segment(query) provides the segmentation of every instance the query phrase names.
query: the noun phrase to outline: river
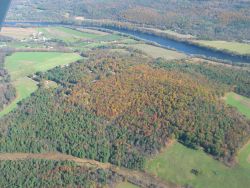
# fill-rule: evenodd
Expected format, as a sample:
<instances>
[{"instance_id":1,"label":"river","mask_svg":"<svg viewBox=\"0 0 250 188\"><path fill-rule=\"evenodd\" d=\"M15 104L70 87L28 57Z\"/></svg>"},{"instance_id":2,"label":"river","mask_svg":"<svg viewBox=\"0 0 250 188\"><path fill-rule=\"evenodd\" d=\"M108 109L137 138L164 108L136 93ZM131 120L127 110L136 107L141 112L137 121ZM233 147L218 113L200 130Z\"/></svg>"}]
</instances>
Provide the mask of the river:
<instances>
[{"instance_id":1,"label":"river","mask_svg":"<svg viewBox=\"0 0 250 188\"><path fill-rule=\"evenodd\" d=\"M225 61L229 61L233 63L250 63L250 57L245 56L235 55L226 52L220 51L218 51L204 47L203 47L193 44L164 37L157 36L152 34L143 33L138 31L134 31L125 29L120 29L112 27L104 27L104 29L108 29L126 34L141 39L145 41L152 42L160 45L163 47L174 49L179 52L185 53L185 54L193 56L202 56L208 58L212 58ZM54 23L44 22L8 22L4 25L11 26L17 26L21 24L25 24L35 26L53 26L57 25L64 26L70 26L70 25Z\"/></svg>"}]
</instances>

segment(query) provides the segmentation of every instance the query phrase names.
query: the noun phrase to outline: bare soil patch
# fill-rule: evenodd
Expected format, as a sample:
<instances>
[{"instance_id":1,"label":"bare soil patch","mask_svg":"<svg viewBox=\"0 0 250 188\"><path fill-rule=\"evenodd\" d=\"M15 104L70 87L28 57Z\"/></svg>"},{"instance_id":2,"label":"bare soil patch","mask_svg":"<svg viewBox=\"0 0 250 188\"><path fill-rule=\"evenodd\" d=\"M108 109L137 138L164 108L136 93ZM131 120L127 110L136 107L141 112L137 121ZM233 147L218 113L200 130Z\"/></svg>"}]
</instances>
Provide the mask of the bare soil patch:
<instances>
[{"instance_id":1,"label":"bare soil patch","mask_svg":"<svg viewBox=\"0 0 250 188\"><path fill-rule=\"evenodd\" d=\"M8 27L4 27L3 29L2 27L1 35L11 37L15 39L18 39L19 40L27 38L33 34L37 32L38 31L34 28L20 28Z\"/></svg>"}]
</instances>

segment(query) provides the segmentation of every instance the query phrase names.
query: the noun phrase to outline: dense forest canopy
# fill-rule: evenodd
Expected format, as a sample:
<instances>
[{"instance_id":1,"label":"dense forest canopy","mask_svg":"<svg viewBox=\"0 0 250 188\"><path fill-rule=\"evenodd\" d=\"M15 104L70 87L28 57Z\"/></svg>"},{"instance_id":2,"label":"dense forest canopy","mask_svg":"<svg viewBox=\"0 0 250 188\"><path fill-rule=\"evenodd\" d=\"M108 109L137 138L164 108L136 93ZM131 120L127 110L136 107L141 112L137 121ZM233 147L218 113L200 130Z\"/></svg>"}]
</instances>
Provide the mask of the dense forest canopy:
<instances>
[{"instance_id":1,"label":"dense forest canopy","mask_svg":"<svg viewBox=\"0 0 250 188\"><path fill-rule=\"evenodd\" d=\"M57 151L79 157L93 159L103 162L109 162L116 165L136 169L143 169L146 157L156 153L168 143L170 139L176 138L185 145L194 148L202 147L206 152L226 162L231 162L238 150L246 141L249 137L250 123L234 109L225 106L220 99L225 91L231 90L229 86L217 87L222 82L218 77L218 84L213 79L209 80L208 73L195 75L179 70L181 66L173 70L163 66L164 62L158 63L154 60L132 51L125 53L115 53L108 49L100 50L96 49L84 54L89 59L79 61L67 67L54 69L45 73L38 72L36 80L40 82L40 88L28 99L22 102L17 110L1 119L0 124L1 131L0 138L0 152L29 152L36 153L48 151ZM44 87L43 82L48 79L54 81L60 85L55 89ZM197 68L191 66L190 69ZM205 70L205 66L200 68Z\"/></svg>"},{"instance_id":2,"label":"dense forest canopy","mask_svg":"<svg viewBox=\"0 0 250 188\"><path fill-rule=\"evenodd\" d=\"M181 33L194 35L203 38L212 38L232 40L250 40L249 36L250 18L250 2L247 0L223 0L219 1L215 0L208 0L204 1L194 0L127 0L124 1L120 0L91 0L85 1L71 0L67 1L63 0L45 0L41 1L35 0L14 0L8 18L9 20L62 21L82 17L94 19L112 19L118 21L128 21L133 23L150 25L164 29L170 29Z\"/></svg>"}]
</instances>

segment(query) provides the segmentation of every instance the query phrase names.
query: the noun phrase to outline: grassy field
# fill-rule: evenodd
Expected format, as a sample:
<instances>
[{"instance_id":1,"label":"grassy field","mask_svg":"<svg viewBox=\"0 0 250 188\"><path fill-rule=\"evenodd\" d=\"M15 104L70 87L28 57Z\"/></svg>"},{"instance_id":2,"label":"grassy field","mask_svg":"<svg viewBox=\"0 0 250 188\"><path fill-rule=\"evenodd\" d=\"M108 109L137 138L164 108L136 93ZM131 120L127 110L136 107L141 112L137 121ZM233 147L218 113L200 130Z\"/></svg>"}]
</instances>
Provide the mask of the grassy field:
<instances>
[{"instance_id":1,"label":"grassy field","mask_svg":"<svg viewBox=\"0 0 250 188\"><path fill-rule=\"evenodd\" d=\"M6 58L5 67L8 71L11 76L12 81L15 87L17 92L17 96L15 100L0 112L0 117L7 114L11 111L16 108L18 102L26 98L37 89L36 82L26 76L34 73L38 71L46 71L53 68L57 66L64 65L74 62L82 58L80 55L72 53L67 53L45 52L18 52ZM51 83L48 83L47 87L51 87Z\"/></svg>"},{"instance_id":2,"label":"grassy field","mask_svg":"<svg viewBox=\"0 0 250 188\"><path fill-rule=\"evenodd\" d=\"M195 37L191 35L187 34L181 34L171 30L163 30L155 28L145 28L148 30L153 31L159 33L164 33L169 35L175 37L182 39L194 39Z\"/></svg>"},{"instance_id":3,"label":"grassy field","mask_svg":"<svg viewBox=\"0 0 250 188\"><path fill-rule=\"evenodd\" d=\"M246 116L246 117L250 118L250 99L245 97L232 92L231 92L226 95L226 103L229 105L236 107L239 111L240 112Z\"/></svg>"},{"instance_id":4,"label":"grassy field","mask_svg":"<svg viewBox=\"0 0 250 188\"><path fill-rule=\"evenodd\" d=\"M139 188L139 187L130 183L126 182L123 182L119 184L115 187L118 188Z\"/></svg>"},{"instance_id":5,"label":"grassy field","mask_svg":"<svg viewBox=\"0 0 250 188\"><path fill-rule=\"evenodd\" d=\"M52 38L61 40L65 42L76 42L80 40L80 39L83 40L95 39L99 37L104 37L103 34L100 34L96 32L83 32L75 30L69 28L61 27L49 27L45 28L39 28L38 30L44 34L47 38Z\"/></svg>"},{"instance_id":6,"label":"grassy field","mask_svg":"<svg viewBox=\"0 0 250 188\"><path fill-rule=\"evenodd\" d=\"M44 52L18 52L6 58L5 68L6 68L11 76L11 78L13 81L26 76L30 74L32 74L38 71L46 71L60 65L65 65L78 60L82 58L78 54L70 53L45 52Z\"/></svg>"},{"instance_id":7,"label":"grassy field","mask_svg":"<svg viewBox=\"0 0 250 188\"><path fill-rule=\"evenodd\" d=\"M164 58L168 60L176 59L180 59L186 57L185 54L180 53L175 51L162 48L151 45L145 44L134 44L129 46L135 49L137 49L145 53L154 58L156 58L160 57Z\"/></svg>"},{"instance_id":8,"label":"grassy field","mask_svg":"<svg viewBox=\"0 0 250 188\"><path fill-rule=\"evenodd\" d=\"M0 117L7 114L17 107L17 103L26 98L30 96L30 94L34 92L37 88L37 86L36 82L29 78L25 77L19 79L14 82L13 83L16 89L17 95L16 99L14 101L13 100L11 104L4 108L4 110L0 112Z\"/></svg>"},{"instance_id":9,"label":"grassy field","mask_svg":"<svg viewBox=\"0 0 250 188\"><path fill-rule=\"evenodd\" d=\"M201 45L202 45L214 48L221 50L226 50L237 53L242 55L246 54L250 55L250 44L248 44L236 42L218 41L211 41L201 40L197 40L193 42L195 42Z\"/></svg>"},{"instance_id":10,"label":"grassy field","mask_svg":"<svg viewBox=\"0 0 250 188\"><path fill-rule=\"evenodd\" d=\"M183 185L189 184L197 188L248 188L250 184L250 143L246 144L239 152L237 158L237 164L231 168L227 167L218 161L213 159L212 157L204 153L203 151L190 149L177 142L176 142L160 154L151 159L147 161L146 167L146 171L156 175L164 180ZM250 107L250 99L233 93L228 93L226 97L226 102L231 105L235 107L243 114L249 117ZM192 169L199 171L196 175L192 173Z\"/></svg>"},{"instance_id":11,"label":"grassy field","mask_svg":"<svg viewBox=\"0 0 250 188\"><path fill-rule=\"evenodd\" d=\"M4 27L1 32L0 35L6 36L9 37L20 40L23 39L29 38L32 34L37 33L37 29L35 28L22 28L8 27Z\"/></svg>"},{"instance_id":12,"label":"grassy field","mask_svg":"<svg viewBox=\"0 0 250 188\"><path fill-rule=\"evenodd\" d=\"M250 165L249 161L250 149L250 144L246 145L246 147L241 150L238 157L239 162L236 166L231 168L227 167L218 161L209 156L202 151L193 150L188 148L177 142L171 146L160 154L153 158L149 160L146 165L146 171L158 176L164 180L183 185L191 185L195 188L248 188L250 184L250 180L249 176L250 172ZM197 170L198 174L193 174L191 170Z\"/></svg>"}]
</instances>

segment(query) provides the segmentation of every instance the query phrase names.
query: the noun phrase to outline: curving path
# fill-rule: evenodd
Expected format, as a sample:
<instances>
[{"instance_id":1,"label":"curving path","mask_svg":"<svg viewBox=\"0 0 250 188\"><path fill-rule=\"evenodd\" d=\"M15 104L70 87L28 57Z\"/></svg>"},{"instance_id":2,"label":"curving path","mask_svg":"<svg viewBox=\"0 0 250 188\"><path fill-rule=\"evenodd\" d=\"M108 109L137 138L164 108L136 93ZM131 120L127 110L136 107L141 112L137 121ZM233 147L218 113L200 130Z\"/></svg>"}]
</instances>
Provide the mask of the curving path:
<instances>
[{"instance_id":1,"label":"curving path","mask_svg":"<svg viewBox=\"0 0 250 188\"><path fill-rule=\"evenodd\" d=\"M73 156L55 152L53 153L41 153L37 154L29 153L0 153L0 162L8 160L13 161L24 160L41 159L45 160L66 161L70 161L74 162L80 166L94 167L97 168L108 169L117 174L121 176L129 182L138 186L143 187L147 187L168 188L180 188L182 187L171 183L167 183L162 181L156 177L141 171L131 170L125 168L121 168L116 166L109 163L103 163L93 160L78 158Z\"/></svg>"}]
</instances>

